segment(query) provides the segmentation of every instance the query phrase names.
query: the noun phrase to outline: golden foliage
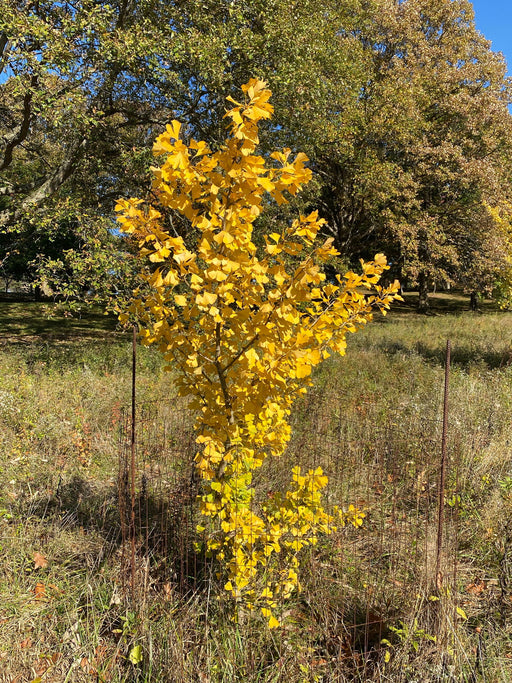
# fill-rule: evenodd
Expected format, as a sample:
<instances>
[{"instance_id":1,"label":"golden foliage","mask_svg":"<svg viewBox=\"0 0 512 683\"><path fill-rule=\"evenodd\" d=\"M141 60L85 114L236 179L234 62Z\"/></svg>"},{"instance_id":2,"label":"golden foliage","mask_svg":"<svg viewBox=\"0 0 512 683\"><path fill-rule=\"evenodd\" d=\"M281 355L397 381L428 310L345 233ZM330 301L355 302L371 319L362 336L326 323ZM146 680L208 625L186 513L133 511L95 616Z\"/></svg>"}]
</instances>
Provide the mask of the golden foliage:
<instances>
[{"instance_id":1,"label":"golden foliage","mask_svg":"<svg viewBox=\"0 0 512 683\"><path fill-rule=\"evenodd\" d=\"M289 194L295 195L312 177L304 153L293 157L289 148L265 158L257 154L259 120L271 118L270 92L264 82L253 79L241 88L245 97L228 111L229 135L223 146L214 153L205 142L190 141L188 145L180 139L181 123L173 121L155 143L154 154L165 158L154 172L153 188L160 210L137 199L120 200L117 207L122 230L137 237L141 252L153 265L143 274L150 287L150 295L136 294L130 309L142 324L141 336L145 344L156 343L171 367L177 370L181 395L190 396L190 407L198 412L196 468L201 480L200 511L210 522L206 543L227 571L226 589L249 608L260 607L271 628L279 624L273 611L299 586L297 552L348 521L359 527L364 514L354 508L331 515L322 508L321 493L328 480L320 468L303 473L299 467L293 469L290 489L256 506L253 475L269 455L281 456L290 437L289 415L292 403L311 386L311 370L334 351L344 355L346 332L354 332L370 320L375 306L384 312L397 296L398 282L385 289L376 284L388 265L382 253L369 263L362 263L362 274L350 272L327 284L321 265L337 254L330 239L319 244L315 241L323 222L315 211L264 237L264 246L258 249L253 238L253 224L261 213L265 195L282 204ZM176 210L189 219L196 246L192 249L165 224L162 207Z\"/></svg>"}]
</instances>

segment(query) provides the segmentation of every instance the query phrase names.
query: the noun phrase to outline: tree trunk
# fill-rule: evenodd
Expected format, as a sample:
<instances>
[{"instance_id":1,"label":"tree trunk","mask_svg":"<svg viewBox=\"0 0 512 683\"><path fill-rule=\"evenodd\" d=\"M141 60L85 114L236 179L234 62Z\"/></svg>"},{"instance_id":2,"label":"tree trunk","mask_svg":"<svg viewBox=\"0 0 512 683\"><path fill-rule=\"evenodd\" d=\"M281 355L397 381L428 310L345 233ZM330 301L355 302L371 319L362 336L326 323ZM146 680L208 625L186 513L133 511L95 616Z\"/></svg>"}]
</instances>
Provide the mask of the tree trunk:
<instances>
[{"instance_id":1,"label":"tree trunk","mask_svg":"<svg viewBox=\"0 0 512 683\"><path fill-rule=\"evenodd\" d=\"M418 312L423 313L427 313L429 309L428 294L428 287L426 274L424 272L420 272L418 280L418 291L419 295L418 304Z\"/></svg>"},{"instance_id":2,"label":"tree trunk","mask_svg":"<svg viewBox=\"0 0 512 683\"><path fill-rule=\"evenodd\" d=\"M470 310L475 313L478 309L478 302L477 293L473 290L470 294Z\"/></svg>"}]
</instances>

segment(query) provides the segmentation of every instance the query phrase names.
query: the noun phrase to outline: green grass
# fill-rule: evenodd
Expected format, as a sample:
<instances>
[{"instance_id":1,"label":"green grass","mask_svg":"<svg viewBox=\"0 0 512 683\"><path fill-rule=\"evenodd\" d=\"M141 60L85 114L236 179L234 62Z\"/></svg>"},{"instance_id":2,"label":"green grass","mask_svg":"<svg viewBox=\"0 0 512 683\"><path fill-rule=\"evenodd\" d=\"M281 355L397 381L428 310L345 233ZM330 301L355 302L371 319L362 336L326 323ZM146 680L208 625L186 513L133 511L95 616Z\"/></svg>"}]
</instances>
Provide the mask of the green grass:
<instances>
[{"instance_id":1,"label":"green grass","mask_svg":"<svg viewBox=\"0 0 512 683\"><path fill-rule=\"evenodd\" d=\"M275 491L288 480L292 464L322 465L330 475L329 500L344 505L354 502L367 509L362 530L347 528L325 539L302 559L303 590L286 605L282 630L269 632L260 616L240 613L238 625L232 621L233 606L215 576L215 568L192 554L193 520L183 493L187 470L176 466L193 453L189 424L158 355L151 349L138 349L137 388L139 404L156 399L139 445L148 468L145 477L149 503L143 511L153 523L151 541L138 541L135 595L131 595L122 548L117 495L120 411L130 401L131 351L129 335L115 331L114 320L98 315L50 320L40 304L1 303L0 352L0 572L0 681L206 681L211 682L474 681L505 682L512 679L512 458L512 314L499 312L486 302L480 313L469 313L467 297L435 295L430 316L417 316L412 299L350 338L346 358L332 358L319 368L311 392L297 405L293 417L294 433L286 456L265 466L261 482ZM440 591L435 585L436 512L446 339L452 343L443 579ZM184 557L196 571L196 581L183 580ZM37 568L34 554L40 553L49 564ZM140 646L141 662L133 660Z\"/></svg>"},{"instance_id":2,"label":"green grass","mask_svg":"<svg viewBox=\"0 0 512 683\"><path fill-rule=\"evenodd\" d=\"M99 310L88 311L81 315L66 315L65 311L52 304L34 301L0 300L0 343L17 343L35 341L69 341L76 339L83 341L87 339L101 339L103 343L108 338L107 333L116 333L117 321L112 315L105 315Z\"/></svg>"}]
</instances>

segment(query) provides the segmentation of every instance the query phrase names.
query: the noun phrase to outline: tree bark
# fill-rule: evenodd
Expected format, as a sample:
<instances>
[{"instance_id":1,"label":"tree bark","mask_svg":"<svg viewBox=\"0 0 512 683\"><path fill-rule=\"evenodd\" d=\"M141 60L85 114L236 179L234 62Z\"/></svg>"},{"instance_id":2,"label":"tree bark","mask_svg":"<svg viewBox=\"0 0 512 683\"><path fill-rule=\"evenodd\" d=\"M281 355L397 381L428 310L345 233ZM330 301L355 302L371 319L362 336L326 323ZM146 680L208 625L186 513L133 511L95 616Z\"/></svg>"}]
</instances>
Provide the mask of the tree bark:
<instances>
[{"instance_id":1,"label":"tree bark","mask_svg":"<svg viewBox=\"0 0 512 683\"><path fill-rule=\"evenodd\" d=\"M0 74L2 73L5 67L7 62L7 58L10 46L10 42L6 33L1 31L0 36Z\"/></svg>"},{"instance_id":2,"label":"tree bark","mask_svg":"<svg viewBox=\"0 0 512 683\"><path fill-rule=\"evenodd\" d=\"M15 148L23 143L29 134L32 115L32 100L33 94L30 88L24 95L22 121L12 133L3 137L3 141L5 145L4 156L3 161L0 166L0 171L2 171L10 166ZM31 80L31 89L37 85L37 78L33 76Z\"/></svg>"},{"instance_id":3,"label":"tree bark","mask_svg":"<svg viewBox=\"0 0 512 683\"><path fill-rule=\"evenodd\" d=\"M424 271L419 273L418 284L418 291L419 295L418 304L418 312L423 313L427 313L429 309L428 294L428 288L427 277Z\"/></svg>"}]
</instances>

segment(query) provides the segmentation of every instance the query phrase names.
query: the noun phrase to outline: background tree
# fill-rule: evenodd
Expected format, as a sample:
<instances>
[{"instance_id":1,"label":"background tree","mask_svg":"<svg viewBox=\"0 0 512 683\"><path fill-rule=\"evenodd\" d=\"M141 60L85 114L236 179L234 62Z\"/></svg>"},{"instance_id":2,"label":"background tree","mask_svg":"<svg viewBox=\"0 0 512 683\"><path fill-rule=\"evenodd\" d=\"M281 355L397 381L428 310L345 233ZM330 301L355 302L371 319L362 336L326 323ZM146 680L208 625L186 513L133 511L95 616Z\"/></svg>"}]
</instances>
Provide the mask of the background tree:
<instances>
[{"instance_id":1,"label":"background tree","mask_svg":"<svg viewBox=\"0 0 512 683\"><path fill-rule=\"evenodd\" d=\"M470 289L487 289L509 249L486 209L485 202L510 195L510 168L509 151L512 138L512 120L507 107L512 95L503 57L491 51L488 41L475 29L472 6L464 0L407 0L401 3L389 2L373 3L374 23L357 35L373 56L369 80L362 88L350 135L354 141L350 156L342 156L336 146L314 155L324 179L324 213L339 248L351 256L356 251L363 254L377 242L382 245L408 282L420 286L420 308L427 308L427 283L452 283ZM340 120L339 139L347 135Z\"/></svg>"},{"instance_id":2,"label":"background tree","mask_svg":"<svg viewBox=\"0 0 512 683\"><path fill-rule=\"evenodd\" d=\"M32 238L22 227L36 213L51 216L72 203L99 217L111 216L113 197L133 193L147 182L150 142L170 117L186 118L189 131L215 145L221 140L225 97L256 72L269 79L276 93L279 116L262 135L262 144L269 149L276 144L313 149L315 132L331 130L333 117L348 111L357 99L365 66L360 42L352 37L338 40L338 26L353 24L358 13L358 2L338 4L308 0L295 6L284 0L250 0L244 3L193 0L168 2L157 0L70 3L45 0L39 2L0 0L0 51L5 81L0 84L5 105L0 110L0 186L4 199L1 223L20 254L22 241ZM184 222L172 210L169 215L179 233ZM43 253L38 263L47 263Z\"/></svg>"},{"instance_id":3,"label":"background tree","mask_svg":"<svg viewBox=\"0 0 512 683\"><path fill-rule=\"evenodd\" d=\"M111 218L115 196L137 194L147 186L151 141L172 117L187 119L187 131L214 146L221 144L225 97L255 73L268 81L275 94L276 116L261 134L263 150L282 145L307 152L317 179L297 202L318 206L345 261L374 253L376 244L386 248L393 268L412 284L421 284L423 304L428 281L451 282L473 289L492 279L493 260L485 256L498 245L496 225L483 208L484 200L509 195L508 150L510 141L509 88L503 60L475 29L471 5L465 0L351 0L347 2L308 0L294 4L284 0L233 2L229 0L131 0L60 2L53 0L0 0L0 67L3 72L0 113L0 223L16 245L36 213L38 226L50 224L39 217L58 215L74 204L88 215L88 225ZM167 215L179 235L187 230L181 216L170 208ZM260 223L267 227L289 209L281 207L268 212ZM42 251L38 264L48 262ZM108 288L112 273L105 272Z\"/></svg>"}]
</instances>

